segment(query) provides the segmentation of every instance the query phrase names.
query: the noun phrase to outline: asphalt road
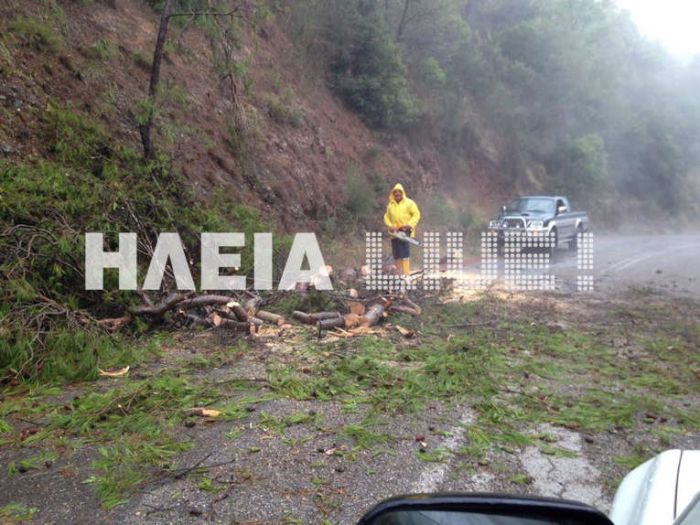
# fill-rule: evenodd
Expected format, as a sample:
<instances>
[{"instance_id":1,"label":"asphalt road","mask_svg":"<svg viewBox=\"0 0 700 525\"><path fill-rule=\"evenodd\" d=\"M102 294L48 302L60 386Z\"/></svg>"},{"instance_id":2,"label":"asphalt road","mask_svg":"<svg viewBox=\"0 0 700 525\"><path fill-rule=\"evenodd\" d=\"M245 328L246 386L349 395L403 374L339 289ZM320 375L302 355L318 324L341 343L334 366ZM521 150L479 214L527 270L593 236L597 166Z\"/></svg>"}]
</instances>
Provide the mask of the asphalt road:
<instances>
[{"instance_id":1,"label":"asphalt road","mask_svg":"<svg viewBox=\"0 0 700 525\"><path fill-rule=\"evenodd\" d=\"M506 267L513 268L511 276L517 274L544 279L549 276L554 276L556 291L571 292L579 291L579 277L593 276L592 291L613 295L634 288L686 297L700 297L700 234L644 235L594 234L592 241L592 270L580 269L576 252L560 246L549 261L549 267L534 267L532 262L510 261L500 256L497 267L498 275L497 282L506 287L513 286L514 279L509 282L506 276ZM480 263L466 264L464 275L468 279L475 279L483 267Z\"/></svg>"},{"instance_id":2,"label":"asphalt road","mask_svg":"<svg viewBox=\"0 0 700 525\"><path fill-rule=\"evenodd\" d=\"M700 297L700 234L646 235L604 235L593 235L593 263L594 287L596 291L613 292L631 287L644 288L654 291L660 291L683 296ZM559 250L551 264L551 271L556 275L561 287L575 289L577 274L590 273L577 270L577 259L574 254Z\"/></svg>"}]
</instances>

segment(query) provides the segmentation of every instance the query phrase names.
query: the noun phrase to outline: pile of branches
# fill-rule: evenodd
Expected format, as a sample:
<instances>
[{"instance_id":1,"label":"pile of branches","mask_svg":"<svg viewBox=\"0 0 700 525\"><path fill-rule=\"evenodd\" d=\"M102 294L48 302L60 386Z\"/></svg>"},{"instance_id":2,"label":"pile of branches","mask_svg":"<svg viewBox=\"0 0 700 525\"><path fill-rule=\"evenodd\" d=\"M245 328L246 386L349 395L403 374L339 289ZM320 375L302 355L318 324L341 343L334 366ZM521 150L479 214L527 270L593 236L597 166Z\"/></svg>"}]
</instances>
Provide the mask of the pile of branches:
<instances>
[{"instance_id":1,"label":"pile of branches","mask_svg":"<svg viewBox=\"0 0 700 525\"><path fill-rule=\"evenodd\" d=\"M182 293L172 292L156 303L151 300L148 295L142 294L145 304L131 308L124 316L116 318L102 319L97 323L111 331L115 331L129 324L137 316L144 317L153 322L162 321L167 314L172 314L171 319L179 326L201 326L209 328L226 329L251 333L255 333L259 327L265 323L280 326L286 322L283 316L260 309L261 298L248 292L249 296L245 301L231 295Z\"/></svg>"},{"instance_id":2,"label":"pile of branches","mask_svg":"<svg viewBox=\"0 0 700 525\"><path fill-rule=\"evenodd\" d=\"M131 308L121 317L98 320L97 324L110 331L116 331L132 322L135 317L145 318L150 324L162 323L177 327L199 326L207 328L231 330L242 333L255 334L263 324L282 326L288 322L283 315L262 309L261 305L274 303L275 299L270 297L266 300L251 291L247 290L236 294L202 294L174 292L164 294L158 301L154 301L144 292L139 293L145 303ZM291 316L294 321L317 328L319 337L326 331L331 330L343 334L353 333L358 334L364 330L377 325L392 312L420 316L422 311L420 306L408 297L405 292L383 295L365 291L361 294L352 285L358 284L356 274L349 276L342 272L340 280L334 284L343 290L314 292L312 285L298 288L295 293L308 298L313 292L329 296L334 300L325 302L325 309L318 311L293 311ZM333 270L327 266L329 275ZM314 304L314 300L309 300L308 304Z\"/></svg>"},{"instance_id":3,"label":"pile of branches","mask_svg":"<svg viewBox=\"0 0 700 525\"><path fill-rule=\"evenodd\" d=\"M96 321L100 326L110 331L116 331L132 322L135 317L142 317L153 323L165 320L167 314L168 321L178 327L201 326L206 328L234 330L238 332L254 334L264 324L281 326L287 322L283 315L261 309L262 298L247 291L245 299L229 295L210 294L174 293L168 294L156 303L150 300L147 295L142 294L146 304L130 308L124 316ZM420 306L404 295L376 296L364 299L359 298L356 290L352 289L347 291L335 293L342 307L336 310L312 312L296 311L292 312L292 318L302 324L315 326L320 334L330 329L350 330L375 326L391 312L403 313L417 316L421 314Z\"/></svg>"},{"instance_id":4,"label":"pile of branches","mask_svg":"<svg viewBox=\"0 0 700 525\"><path fill-rule=\"evenodd\" d=\"M403 313L417 316L421 315L421 307L410 299L405 294L373 297L363 300L355 298L345 301L345 312L338 311L325 311L310 313L299 311L294 311L292 317L303 324L317 326L319 338L325 331L333 329L342 334L359 333L364 329L372 327L378 324L392 312Z\"/></svg>"}]
</instances>

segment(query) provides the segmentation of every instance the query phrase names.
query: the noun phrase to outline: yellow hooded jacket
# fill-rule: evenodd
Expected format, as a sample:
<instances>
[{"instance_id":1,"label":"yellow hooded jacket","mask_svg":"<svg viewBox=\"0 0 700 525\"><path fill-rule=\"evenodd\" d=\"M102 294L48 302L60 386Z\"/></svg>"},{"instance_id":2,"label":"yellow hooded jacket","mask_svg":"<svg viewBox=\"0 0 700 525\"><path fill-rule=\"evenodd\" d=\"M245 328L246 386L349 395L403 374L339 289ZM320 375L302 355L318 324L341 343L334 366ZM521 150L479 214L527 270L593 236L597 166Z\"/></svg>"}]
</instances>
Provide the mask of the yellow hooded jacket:
<instances>
[{"instance_id":1,"label":"yellow hooded jacket","mask_svg":"<svg viewBox=\"0 0 700 525\"><path fill-rule=\"evenodd\" d=\"M392 189L390 193L387 209L384 215L384 222L387 228L405 226L407 225L412 227L411 236L415 236L416 227L420 219L420 212L415 202L407 197L403 186L398 182ZM397 190L401 191L403 195L403 199L397 203L394 198L393 192Z\"/></svg>"}]
</instances>

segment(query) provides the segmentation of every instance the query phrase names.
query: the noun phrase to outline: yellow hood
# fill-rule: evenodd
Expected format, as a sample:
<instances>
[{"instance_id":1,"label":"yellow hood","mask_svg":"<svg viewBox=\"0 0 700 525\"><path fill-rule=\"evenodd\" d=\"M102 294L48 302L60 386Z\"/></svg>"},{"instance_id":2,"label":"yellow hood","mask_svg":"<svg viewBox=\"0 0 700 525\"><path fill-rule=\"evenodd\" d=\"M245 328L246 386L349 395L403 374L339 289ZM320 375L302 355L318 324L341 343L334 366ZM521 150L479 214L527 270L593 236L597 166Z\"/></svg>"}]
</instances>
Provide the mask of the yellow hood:
<instances>
[{"instance_id":1,"label":"yellow hood","mask_svg":"<svg viewBox=\"0 0 700 525\"><path fill-rule=\"evenodd\" d=\"M389 200L384 218L384 222L387 228L397 228L403 226L411 226L412 229L411 236L415 236L416 227L420 219L420 212L415 202L406 196L405 190L401 184L397 184L393 187L389 196ZM393 192L398 190L402 192L403 198L400 202L396 202L393 196Z\"/></svg>"},{"instance_id":2,"label":"yellow hood","mask_svg":"<svg viewBox=\"0 0 700 525\"><path fill-rule=\"evenodd\" d=\"M389 196L389 202L395 202L395 201L393 193L398 190L399 192L400 190L402 194L404 199L406 199L406 193L401 183L397 183L392 189Z\"/></svg>"}]
</instances>

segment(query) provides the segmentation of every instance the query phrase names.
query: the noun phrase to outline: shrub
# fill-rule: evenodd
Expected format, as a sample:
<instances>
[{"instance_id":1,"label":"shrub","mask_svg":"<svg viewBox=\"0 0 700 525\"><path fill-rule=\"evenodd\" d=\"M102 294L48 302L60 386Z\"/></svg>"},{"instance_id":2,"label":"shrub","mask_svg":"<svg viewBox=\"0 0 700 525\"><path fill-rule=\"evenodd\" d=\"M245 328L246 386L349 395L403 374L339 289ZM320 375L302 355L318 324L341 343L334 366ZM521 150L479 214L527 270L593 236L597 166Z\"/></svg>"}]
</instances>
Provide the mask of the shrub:
<instances>
[{"instance_id":1,"label":"shrub","mask_svg":"<svg viewBox=\"0 0 700 525\"><path fill-rule=\"evenodd\" d=\"M351 168L347 175L345 192L346 198L346 209L352 218L359 221L369 220L376 210L376 194L366 175L355 168Z\"/></svg>"}]
</instances>

